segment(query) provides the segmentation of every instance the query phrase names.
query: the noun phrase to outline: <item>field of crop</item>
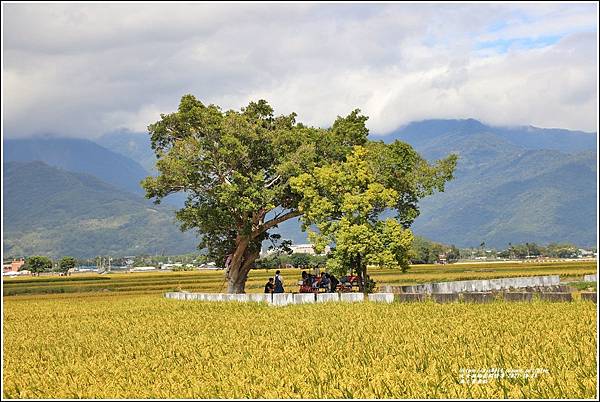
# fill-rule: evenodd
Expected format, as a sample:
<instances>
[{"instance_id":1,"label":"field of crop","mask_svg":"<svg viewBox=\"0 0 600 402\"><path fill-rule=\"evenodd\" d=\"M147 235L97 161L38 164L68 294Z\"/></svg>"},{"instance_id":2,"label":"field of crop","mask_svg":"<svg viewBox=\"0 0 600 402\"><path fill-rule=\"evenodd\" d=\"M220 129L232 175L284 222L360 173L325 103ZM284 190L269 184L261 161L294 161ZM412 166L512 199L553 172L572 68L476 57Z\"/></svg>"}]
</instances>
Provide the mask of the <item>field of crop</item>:
<instances>
[{"instance_id":1,"label":"field of crop","mask_svg":"<svg viewBox=\"0 0 600 402\"><path fill-rule=\"evenodd\" d=\"M156 294L179 289L202 292L222 292L225 288L222 271L194 271L186 272L118 273L104 275L94 274L83 274L66 277L51 276L4 278L3 296L27 294L91 292L118 292L144 294L152 293ZM520 276L555 275L580 281L583 275L597 273L596 262L582 262L538 263L492 263L436 265L414 265L406 274L396 270L372 269L369 274L380 284L409 285L418 283L478 279L487 279ZM251 270L246 288L247 292L261 292L268 277L274 276L274 270ZM301 270L295 269L282 270L288 291L297 291L296 281L301 277Z\"/></svg>"},{"instance_id":2,"label":"field of crop","mask_svg":"<svg viewBox=\"0 0 600 402\"><path fill-rule=\"evenodd\" d=\"M158 295L115 295L108 297L90 293L78 295L21 296L4 298L4 397L14 398L418 398L593 398L596 394L596 305L590 302L556 303L492 303L487 305L418 303L412 304L395 303L387 305L377 303L300 305L277 308L261 304L188 302L165 299ZM488 378L487 383L475 384L463 375L471 369L505 374L505 378ZM538 375L526 378L527 370Z\"/></svg>"}]
</instances>

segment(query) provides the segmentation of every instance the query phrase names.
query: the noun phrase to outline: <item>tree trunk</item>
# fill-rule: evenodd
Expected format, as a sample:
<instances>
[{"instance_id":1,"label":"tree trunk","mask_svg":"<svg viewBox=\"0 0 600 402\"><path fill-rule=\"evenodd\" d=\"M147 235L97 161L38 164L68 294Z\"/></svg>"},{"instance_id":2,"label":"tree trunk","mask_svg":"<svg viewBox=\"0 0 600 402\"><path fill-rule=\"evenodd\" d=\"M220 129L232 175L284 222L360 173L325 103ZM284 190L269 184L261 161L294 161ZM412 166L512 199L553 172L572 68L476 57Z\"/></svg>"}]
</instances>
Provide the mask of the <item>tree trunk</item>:
<instances>
[{"instance_id":1,"label":"tree trunk","mask_svg":"<svg viewBox=\"0 0 600 402\"><path fill-rule=\"evenodd\" d=\"M256 240L263 233L280 223L291 218L301 215L300 211L291 211L276 217L267 222L263 222L264 217L268 211L262 209L252 216L253 231L248 235L237 234L235 250L230 255L229 264L226 268L226 279L228 284L227 293L245 293L245 282L255 260L259 257L261 245L261 241ZM241 233L242 227L238 227L238 233Z\"/></svg>"},{"instance_id":2,"label":"tree trunk","mask_svg":"<svg viewBox=\"0 0 600 402\"><path fill-rule=\"evenodd\" d=\"M236 294L245 293L245 284L249 273L255 260L258 258L260 251L249 251L246 244L238 246L234 254L235 254L240 252L239 247L245 247L246 249L241 253L242 257L232 261L231 265L229 266L226 279L227 279L227 293Z\"/></svg>"},{"instance_id":3,"label":"tree trunk","mask_svg":"<svg viewBox=\"0 0 600 402\"><path fill-rule=\"evenodd\" d=\"M363 286L365 296L366 298L369 291L369 288L367 278L367 264L364 264L363 271L363 281L364 285Z\"/></svg>"},{"instance_id":4,"label":"tree trunk","mask_svg":"<svg viewBox=\"0 0 600 402\"><path fill-rule=\"evenodd\" d=\"M366 298L367 296L368 291L367 276L367 265L365 262L364 266L362 260L360 253L358 256L358 263L357 272L360 272L362 276L362 291L364 294Z\"/></svg>"},{"instance_id":5,"label":"tree trunk","mask_svg":"<svg viewBox=\"0 0 600 402\"><path fill-rule=\"evenodd\" d=\"M247 274L242 280L242 275L238 275L237 277L229 277L228 282L227 293L234 294L241 294L245 293L245 286Z\"/></svg>"}]
</instances>

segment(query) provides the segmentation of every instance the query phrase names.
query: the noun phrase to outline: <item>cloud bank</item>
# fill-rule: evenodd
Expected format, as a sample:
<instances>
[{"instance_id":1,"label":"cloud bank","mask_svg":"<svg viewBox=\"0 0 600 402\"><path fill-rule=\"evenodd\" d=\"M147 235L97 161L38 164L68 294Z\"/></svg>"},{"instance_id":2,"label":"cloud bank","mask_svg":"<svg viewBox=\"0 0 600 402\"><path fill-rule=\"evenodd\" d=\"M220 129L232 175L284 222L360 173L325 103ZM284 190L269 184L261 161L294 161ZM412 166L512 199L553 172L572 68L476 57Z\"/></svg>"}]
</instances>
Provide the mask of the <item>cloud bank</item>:
<instances>
[{"instance_id":1,"label":"cloud bank","mask_svg":"<svg viewBox=\"0 0 600 402\"><path fill-rule=\"evenodd\" d=\"M10 138L44 133L91 138L120 128L141 132L161 114L175 110L182 94L192 93L206 103L216 103L226 109L243 107L250 100L267 99L278 113L298 112L300 122L327 127L337 115L343 115L358 107L368 116L371 132L383 135L411 121L432 118L476 118L495 125L529 125L597 131L598 4L340 4L4 4L3 9L3 65L4 135Z\"/></svg>"}]
</instances>

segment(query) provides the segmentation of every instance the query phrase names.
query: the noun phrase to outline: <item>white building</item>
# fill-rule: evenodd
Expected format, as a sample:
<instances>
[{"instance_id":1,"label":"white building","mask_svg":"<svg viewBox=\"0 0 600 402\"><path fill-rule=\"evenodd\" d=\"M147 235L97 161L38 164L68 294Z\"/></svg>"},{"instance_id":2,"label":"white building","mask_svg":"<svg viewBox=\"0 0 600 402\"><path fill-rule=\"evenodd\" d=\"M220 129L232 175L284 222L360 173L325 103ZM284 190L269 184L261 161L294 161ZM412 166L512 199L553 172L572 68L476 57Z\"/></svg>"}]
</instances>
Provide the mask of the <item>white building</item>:
<instances>
[{"instance_id":1,"label":"white building","mask_svg":"<svg viewBox=\"0 0 600 402\"><path fill-rule=\"evenodd\" d=\"M302 254L317 255L312 244L296 244L298 245L293 245L289 246L292 251L292 254ZM324 255L330 252L330 247L326 245L324 252L319 255ZM263 254L266 255L270 255L274 253L274 250L268 250Z\"/></svg>"}]
</instances>

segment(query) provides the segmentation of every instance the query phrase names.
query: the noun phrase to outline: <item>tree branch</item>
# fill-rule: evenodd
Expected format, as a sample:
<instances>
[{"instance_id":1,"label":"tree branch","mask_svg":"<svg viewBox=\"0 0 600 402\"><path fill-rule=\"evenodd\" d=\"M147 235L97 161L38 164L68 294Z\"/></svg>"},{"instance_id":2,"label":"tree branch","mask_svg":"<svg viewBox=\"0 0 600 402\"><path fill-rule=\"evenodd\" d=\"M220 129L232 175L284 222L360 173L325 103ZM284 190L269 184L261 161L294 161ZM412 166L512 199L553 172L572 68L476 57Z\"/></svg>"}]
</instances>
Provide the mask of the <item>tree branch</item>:
<instances>
[{"instance_id":1,"label":"tree branch","mask_svg":"<svg viewBox=\"0 0 600 402\"><path fill-rule=\"evenodd\" d=\"M268 183L264 186L267 190L268 189L278 181L281 177L282 176L278 175L274 178Z\"/></svg>"},{"instance_id":2,"label":"tree branch","mask_svg":"<svg viewBox=\"0 0 600 402\"><path fill-rule=\"evenodd\" d=\"M253 238L257 237L261 233L262 233L276 225L284 221L292 218L301 215L302 213L296 210L291 211L286 213L280 216L274 218L262 224L257 229L252 232L251 237Z\"/></svg>"}]
</instances>

